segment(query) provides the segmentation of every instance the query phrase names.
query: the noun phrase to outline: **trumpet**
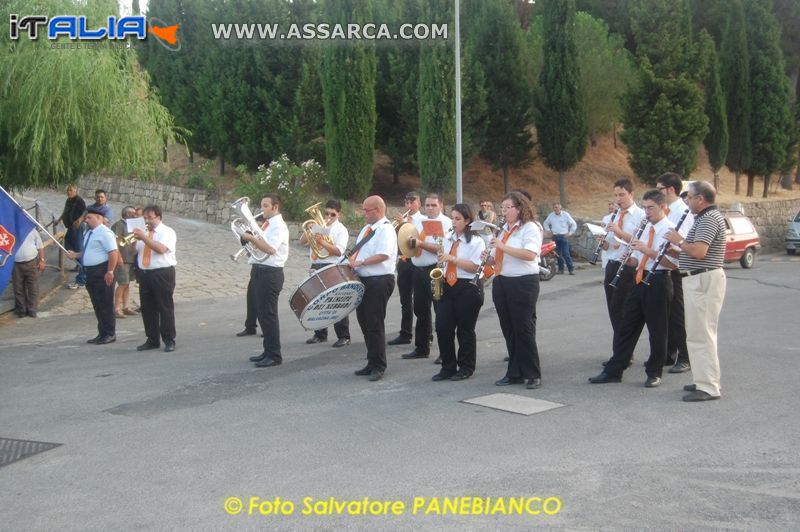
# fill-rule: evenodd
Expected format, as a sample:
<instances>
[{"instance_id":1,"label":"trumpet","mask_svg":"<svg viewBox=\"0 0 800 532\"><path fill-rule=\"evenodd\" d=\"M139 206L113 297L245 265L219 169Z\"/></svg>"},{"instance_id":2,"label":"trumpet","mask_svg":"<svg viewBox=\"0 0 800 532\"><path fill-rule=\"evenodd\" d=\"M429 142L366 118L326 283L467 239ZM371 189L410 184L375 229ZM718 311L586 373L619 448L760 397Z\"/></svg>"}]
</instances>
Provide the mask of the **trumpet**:
<instances>
[{"instance_id":1,"label":"trumpet","mask_svg":"<svg viewBox=\"0 0 800 532\"><path fill-rule=\"evenodd\" d=\"M136 239L133 233L123 236L116 236L116 240L118 248L122 248L131 244L135 243Z\"/></svg>"},{"instance_id":2,"label":"trumpet","mask_svg":"<svg viewBox=\"0 0 800 532\"><path fill-rule=\"evenodd\" d=\"M437 262L436 268L432 269L429 275L431 282L432 298L435 302L440 300L443 292L443 284L445 269L443 262ZM437 254L440 258L444 251L443 246L444 237L437 237L436 240L438 248Z\"/></svg>"},{"instance_id":3,"label":"trumpet","mask_svg":"<svg viewBox=\"0 0 800 532\"><path fill-rule=\"evenodd\" d=\"M393 221L391 225L395 231L399 230L399 227L406 223L405 219L408 215L409 214L411 209L408 209L405 213L401 214L404 221L400 222L396 220Z\"/></svg>"},{"instance_id":4,"label":"trumpet","mask_svg":"<svg viewBox=\"0 0 800 532\"><path fill-rule=\"evenodd\" d=\"M612 288L616 288L625 265L632 254L632 241L640 239L648 222L647 218L643 218L638 227L635 235L628 244L621 258L621 263L615 276L609 284Z\"/></svg>"},{"instance_id":5,"label":"trumpet","mask_svg":"<svg viewBox=\"0 0 800 532\"><path fill-rule=\"evenodd\" d=\"M304 210L311 215L311 219L305 221L301 226L301 230L313 252L319 259L324 259L330 256L328 250L316 243L315 236L312 229L314 225L318 225L324 228L327 224L319 208L321 201ZM325 236L324 240L333 245L334 243L330 236Z\"/></svg>"},{"instance_id":6,"label":"trumpet","mask_svg":"<svg viewBox=\"0 0 800 532\"><path fill-rule=\"evenodd\" d=\"M589 263L595 266L598 260L602 250L602 246L606 239L607 239L611 232L609 231L603 239L599 241L594 253ZM613 223L618 215L622 209L617 209L612 215L609 221L609 224Z\"/></svg>"}]
</instances>

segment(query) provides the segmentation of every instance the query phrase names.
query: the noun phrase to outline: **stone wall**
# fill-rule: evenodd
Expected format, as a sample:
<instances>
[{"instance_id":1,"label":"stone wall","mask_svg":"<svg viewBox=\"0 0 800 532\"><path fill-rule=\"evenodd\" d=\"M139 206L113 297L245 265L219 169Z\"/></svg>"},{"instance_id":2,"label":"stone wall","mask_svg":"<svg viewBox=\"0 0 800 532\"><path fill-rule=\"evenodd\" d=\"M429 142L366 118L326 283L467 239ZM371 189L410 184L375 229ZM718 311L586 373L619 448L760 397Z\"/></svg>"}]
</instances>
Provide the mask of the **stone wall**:
<instances>
[{"instance_id":1,"label":"stone wall","mask_svg":"<svg viewBox=\"0 0 800 532\"><path fill-rule=\"evenodd\" d=\"M800 199L774 201L770 200L756 201L742 204L745 215L749 217L757 228L764 251L785 251L784 237L788 226L788 220L794 217L800 208Z\"/></svg>"}]
</instances>

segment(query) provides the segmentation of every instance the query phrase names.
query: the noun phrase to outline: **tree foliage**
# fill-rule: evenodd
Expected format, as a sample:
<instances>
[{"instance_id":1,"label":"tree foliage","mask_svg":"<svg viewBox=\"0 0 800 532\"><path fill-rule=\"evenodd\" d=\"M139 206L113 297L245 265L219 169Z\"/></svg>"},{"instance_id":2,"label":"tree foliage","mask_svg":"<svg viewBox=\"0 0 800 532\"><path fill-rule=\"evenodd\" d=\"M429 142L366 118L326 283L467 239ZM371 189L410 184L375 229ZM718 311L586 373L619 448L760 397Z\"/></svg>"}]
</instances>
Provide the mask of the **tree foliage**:
<instances>
[{"instance_id":1,"label":"tree foliage","mask_svg":"<svg viewBox=\"0 0 800 532\"><path fill-rule=\"evenodd\" d=\"M720 66L713 39L706 31L702 30L700 37L700 45L706 58L705 63L708 68L704 81L706 97L705 102L705 113L709 121L709 128L708 133L703 141L707 151L710 165L714 175L714 184L718 189L719 183L718 171L724 165L727 154L729 139L724 94L722 90L720 79Z\"/></svg>"}]
</instances>

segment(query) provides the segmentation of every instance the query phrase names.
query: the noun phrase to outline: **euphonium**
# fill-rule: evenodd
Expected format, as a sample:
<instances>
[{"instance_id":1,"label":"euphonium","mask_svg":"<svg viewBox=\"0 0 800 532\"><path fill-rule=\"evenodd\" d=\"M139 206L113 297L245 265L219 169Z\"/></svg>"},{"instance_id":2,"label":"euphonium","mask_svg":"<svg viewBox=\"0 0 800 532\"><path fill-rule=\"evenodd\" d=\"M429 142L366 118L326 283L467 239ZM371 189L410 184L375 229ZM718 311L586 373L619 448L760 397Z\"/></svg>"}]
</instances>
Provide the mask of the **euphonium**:
<instances>
[{"instance_id":1,"label":"euphonium","mask_svg":"<svg viewBox=\"0 0 800 532\"><path fill-rule=\"evenodd\" d=\"M136 239L133 233L131 233L125 236L117 236L116 240L118 248L122 248L135 242Z\"/></svg>"},{"instance_id":2,"label":"euphonium","mask_svg":"<svg viewBox=\"0 0 800 532\"><path fill-rule=\"evenodd\" d=\"M327 224L319 208L321 201L304 210L311 215L311 219L305 221L302 225L301 230L315 255L321 259L328 258L330 254L327 249L317 244L312 228L315 225L325 228ZM335 244L329 235L323 238L331 244Z\"/></svg>"},{"instance_id":3,"label":"euphonium","mask_svg":"<svg viewBox=\"0 0 800 532\"><path fill-rule=\"evenodd\" d=\"M432 299L435 301L439 301L442 295L444 276L444 262L437 262L437 266L431 270L429 276L431 280ZM440 257L443 253L443 237L437 237L438 251L436 255Z\"/></svg>"},{"instance_id":4,"label":"euphonium","mask_svg":"<svg viewBox=\"0 0 800 532\"><path fill-rule=\"evenodd\" d=\"M231 209L234 217L231 222L231 229L240 241L242 236L246 233L250 233L256 235L259 239L262 238L259 224L255 219L248 206L249 201L249 197L241 197L231 204ZM231 256L232 260L237 261L243 253L246 253L258 261L262 261L266 259L268 254L260 250L252 242L245 242L240 250Z\"/></svg>"}]
</instances>

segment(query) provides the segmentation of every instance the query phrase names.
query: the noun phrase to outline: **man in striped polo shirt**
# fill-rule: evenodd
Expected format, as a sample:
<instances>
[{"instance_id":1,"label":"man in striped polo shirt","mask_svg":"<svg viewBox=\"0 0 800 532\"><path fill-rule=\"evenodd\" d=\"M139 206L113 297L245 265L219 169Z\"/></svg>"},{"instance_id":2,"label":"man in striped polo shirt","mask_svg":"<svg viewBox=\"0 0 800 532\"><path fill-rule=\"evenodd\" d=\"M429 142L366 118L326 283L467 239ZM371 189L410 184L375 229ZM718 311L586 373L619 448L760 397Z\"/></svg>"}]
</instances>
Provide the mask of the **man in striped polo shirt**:
<instances>
[{"instance_id":1,"label":"man in striped polo shirt","mask_svg":"<svg viewBox=\"0 0 800 532\"><path fill-rule=\"evenodd\" d=\"M695 181L689 185L686 201L695 217L694 224L685 239L679 232L671 230L665 238L680 248L679 262L683 280L687 342L694 383L683 388L691 393L683 397L683 401L694 402L718 399L720 395L720 368L717 350L717 328L726 288L726 277L722 268L724 259L726 227L724 218L715 204L717 190L707 181Z\"/></svg>"}]
</instances>

